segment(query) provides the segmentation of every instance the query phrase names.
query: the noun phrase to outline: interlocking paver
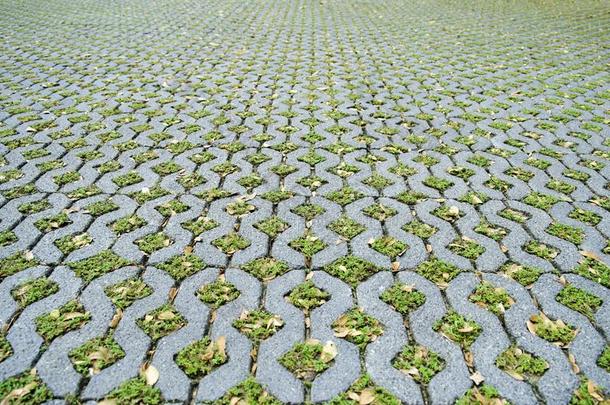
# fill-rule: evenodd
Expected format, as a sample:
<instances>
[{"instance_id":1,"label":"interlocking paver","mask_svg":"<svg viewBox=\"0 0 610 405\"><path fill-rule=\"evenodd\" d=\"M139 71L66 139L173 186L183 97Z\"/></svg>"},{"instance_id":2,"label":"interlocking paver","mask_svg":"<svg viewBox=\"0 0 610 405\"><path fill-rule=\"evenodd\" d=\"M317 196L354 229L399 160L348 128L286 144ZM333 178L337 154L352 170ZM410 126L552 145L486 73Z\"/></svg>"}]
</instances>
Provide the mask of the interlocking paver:
<instances>
[{"instance_id":1,"label":"interlocking paver","mask_svg":"<svg viewBox=\"0 0 610 405\"><path fill-rule=\"evenodd\" d=\"M0 401L26 403L115 400L119 404L136 394L142 401L296 403L460 403L569 403L572 398L603 404L610 394L610 375L600 358L608 346L610 291L610 101L607 69L610 7L606 1L538 2L396 0L347 2L258 0L131 2L0 1L0 297ZM323 347L321 358L303 360L322 368L300 379L281 362L294 348ZM516 373L501 362L522 352L546 365L543 371ZM115 348L115 358L101 346L87 356L97 366L74 365L74 350L102 340ZM298 287L320 290L320 304L308 309L287 296ZM269 329L254 339L235 325L254 311ZM415 290L421 302L407 311L387 295ZM197 373L185 373L185 347L202 352ZM167 324L161 333L150 330L150 323ZM436 362L425 369L416 355ZM230 289L200 290L206 284Z\"/></svg>"}]
</instances>

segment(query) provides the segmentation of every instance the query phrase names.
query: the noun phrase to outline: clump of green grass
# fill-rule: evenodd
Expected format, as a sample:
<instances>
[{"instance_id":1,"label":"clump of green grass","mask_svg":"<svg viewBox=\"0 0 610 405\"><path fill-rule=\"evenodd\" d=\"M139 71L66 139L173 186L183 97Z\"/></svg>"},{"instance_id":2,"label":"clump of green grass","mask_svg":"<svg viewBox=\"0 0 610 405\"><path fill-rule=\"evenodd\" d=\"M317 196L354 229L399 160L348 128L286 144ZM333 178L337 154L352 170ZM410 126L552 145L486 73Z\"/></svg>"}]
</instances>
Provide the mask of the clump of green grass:
<instances>
[{"instance_id":1,"label":"clump of green grass","mask_svg":"<svg viewBox=\"0 0 610 405\"><path fill-rule=\"evenodd\" d=\"M223 279L219 279L212 283L204 285L197 291L197 295L200 300L215 309L239 297L240 293L238 289L232 284L227 282Z\"/></svg>"},{"instance_id":2,"label":"clump of green grass","mask_svg":"<svg viewBox=\"0 0 610 405\"><path fill-rule=\"evenodd\" d=\"M252 311L244 311L237 320L233 321L233 326L252 340L257 343L268 338L277 332L282 327L284 323L279 316L270 313L264 310L256 310Z\"/></svg>"},{"instance_id":3,"label":"clump of green grass","mask_svg":"<svg viewBox=\"0 0 610 405\"><path fill-rule=\"evenodd\" d=\"M45 277L26 281L13 288L11 292L13 299L18 303L19 307L24 308L40 300L58 292L59 291L59 287L57 283Z\"/></svg>"},{"instance_id":4,"label":"clump of green grass","mask_svg":"<svg viewBox=\"0 0 610 405\"><path fill-rule=\"evenodd\" d=\"M450 311L439 320L434 323L433 329L449 339L459 344L464 348L468 349L477 338L482 330L480 326L473 321L465 318L461 315L453 311Z\"/></svg>"},{"instance_id":5,"label":"clump of green grass","mask_svg":"<svg viewBox=\"0 0 610 405\"><path fill-rule=\"evenodd\" d=\"M270 257L263 257L252 260L241 267L244 271L248 272L262 281L269 281L277 277L282 275L288 271L288 266L286 263Z\"/></svg>"},{"instance_id":6,"label":"clump of green grass","mask_svg":"<svg viewBox=\"0 0 610 405\"><path fill-rule=\"evenodd\" d=\"M381 300L391 306L403 316L407 316L411 312L415 310L425 303L426 297L424 294L418 291L411 285L397 283L382 293Z\"/></svg>"},{"instance_id":7,"label":"clump of green grass","mask_svg":"<svg viewBox=\"0 0 610 405\"><path fill-rule=\"evenodd\" d=\"M138 300L149 296L153 291L145 282L138 278L131 278L120 282L111 286L107 286L104 290L106 294L117 308L123 310L125 309Z\"/></svg>"},{"instance_id":8,"label":"clump of green grass","mask_svg":"<svg viewBox=\"0 0 610 405\"><path fill-rule=\"evenodd\" d=\"M131 262L122 258L109 250L105 250L97 254L88 258L75 262L68 263L68 266L81 278L87 283L105 274L131 264Z\"/></svg>"},{"instance_id":9,"label":"clump of green grass","mask_svg":"<svg viewBox=\"0 0 610 405\"><path fill-rule=\"evenodd\" d=\"M362 281L381 270L381 269L373 264L355 256L349 255L338 259L334 262L324 267L324 270L331 275L336 277L347 283L353 287L355 287Z\"/></svg>"},{"instance_id":10,"label":"clump of green grass","mask_svg":"<svg viewBox=\"0 0 610 405\"><path fill-rule=\"evenodd\" d=\"M512 346L498 356L495 362L496 366L518 380L528 379L530 381L534 381L542 375L549 367L548 363L543 359L526 352L516 346Z\"/></svg>"},{"instance_id":11,"label":"clump of green grass","mask_svg":"<svg viewBox=\"0 0 610 405\"><path fill-rule=\"evenodd\" d=\"M92 339L69 353L70 358L75 367L76 371L85 376L89 376L97 374L107 367L113 364L125 356L123 349L119 345L111 336L105 336Z\"/></svg>"},{"instance_id":12,"label":"clump of green grass","mask_svg":"<svg viewBox=\"0 0 610 405\"><path fill-rule=\"evenodd\" d=\"M298 378L307 382L313 381L317 375L328 369L336 354L336 349L333 350L334 344L327 343L323 346L318 340L309 339L308 341L296 344L292 349L279 358L279 363L290 371Z\"/></svg>"},{"instance_id":13,"label":"clump of green grass","mask_svg":"<svg viewBox=\"0 0 610 405\"><path fill-rule=\"evenodd\" d=\"M376 340L383 332L381 325L376 319L369 315L359 308L353 308L336 320L332 325L334 331L334 335L338 337L343 338L355 344L363 351L367 344Z\"/></svg>"},{"instance_id":14,"label":"clump of green grass","mask_svg":"<svg viewBox=\"0 0 610 405\"><path fill-rule=\"evenodd\" d=\"M562 347L566 346L575 338L577 331L571 326L566 324L560 319L554 321L548 318L542 311L540 314L532 316L528 322L527 325L530 332L550 342Z\"/></svg>"},{"instance_id":15,"label":"clump of green grass","mask_svg":"<svg viewBox=\"0 0 610 405\"><path fill-rule=\"evenodd\" d=\"M432 258L420 264L414 271L424 277L440 286L445 286L459 274L462 270L451 264L442 261L436 258Z\"/></svg>"},{"instance_id":16,"label":"clump of green grass","mask_svg":"<svg viewBox=\"0 0 610 405\"><path fill-rule=\"evenodd\" d=\"M160 307L152 311L136 321L137 325L154 341L158 340L185 326L186 325L186 321L181 314L177 311L173 305L169 304L165 304Z\"/></svg>"},{"instance_id":17,"label":"clump of green grass","mask_svg":"<svg viewBox=\"0 0 610 405\"><path fill-rule=\"evenodd\" d=\"M599 309L603 302L600 298L584 290L578 288L572 285L567 285L556 295L556 300L566 306L584 315L591 320L593 320L595 312Z\"/></svg>"},{"instance_id":18,"label":"clump of green grass","mask_svg":"<svg viewBox=\"0 0 610 405\"><path fill-rule=\"evenodd\" d=\"M445 361L436 353L422 346L406 345L393 361L392 365L399 370L408 375L416 381L423 384L428 384L436 374L440 372L445 366Z\"/></svg>"},{"instance_id":19,"label":"clump of green grass","mask_svg":"<svg viewBox=\"0 0 610 405\"><path fill-rule=\"evenodd\" d=\"M44 339L47 344L51 343L55 338L73 330L80 328L91 319L91 314L85 310L81 304L73 300L50 312L37 317L35 321L37 333Z\"/></svg>"},{"instance_id":20,"label":"clump of green grass","mask_svg":"<svg viewBox=\"0 0 610 405\"><path fill-rule=\"evenodd\" d=\"M226 351L226 342L224 336L220 337L214 342L207 336L200 340L192 343L180 351L176 357L176 364L192 379L199 379L207 375L221 365L227 362L228 358Z\"/></svg>"},{"instance_id":21,"label":"clump of green grass","mask_svg":"<svg viewBox=\"0 0 610 405\"><path fill-rule=\"evenodd\" d=\"M287 297L288 301L295 306L307 313L313 309L324 304L330 298L330 294L316 287L312 281L306 281L293 289Z\"/></svg>"},{"instance_id":22,"label":"clump of green grass","mask_svg":"<svg viewBox=\"0 0 610 405\"><path fill-rule=\"evenodd\" d=\"M506 290L500 287L495 287L490 283L485 281L479 284L473 293L469 298L470 301L490 311L496 315L503 315L505 311L511 307L514 301L506 291Z\"/></svg>"}]
</instances>

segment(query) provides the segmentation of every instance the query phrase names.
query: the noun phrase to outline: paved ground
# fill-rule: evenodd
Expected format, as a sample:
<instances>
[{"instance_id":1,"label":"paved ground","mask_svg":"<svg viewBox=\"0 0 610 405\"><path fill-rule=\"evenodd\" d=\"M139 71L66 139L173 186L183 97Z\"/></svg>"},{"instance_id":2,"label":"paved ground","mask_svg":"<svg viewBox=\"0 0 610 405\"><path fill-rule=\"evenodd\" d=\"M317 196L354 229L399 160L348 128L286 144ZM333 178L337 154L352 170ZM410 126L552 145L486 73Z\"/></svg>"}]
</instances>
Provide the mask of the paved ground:
<instances>
[{"instance_id":1,"label":"paved ground","mask_svg":"<svg viewBox=\"0 0 610 405\"><path fill-rule=\"evenodd\" d=\"M483 404L608 404L610 388L610 121L609 50L610 4L606 1L453 1L107 0L0 0L0 394L1 404L103 401L108 404L215 401L232 405L285 402Z\"/></svg>"}]
</instances>

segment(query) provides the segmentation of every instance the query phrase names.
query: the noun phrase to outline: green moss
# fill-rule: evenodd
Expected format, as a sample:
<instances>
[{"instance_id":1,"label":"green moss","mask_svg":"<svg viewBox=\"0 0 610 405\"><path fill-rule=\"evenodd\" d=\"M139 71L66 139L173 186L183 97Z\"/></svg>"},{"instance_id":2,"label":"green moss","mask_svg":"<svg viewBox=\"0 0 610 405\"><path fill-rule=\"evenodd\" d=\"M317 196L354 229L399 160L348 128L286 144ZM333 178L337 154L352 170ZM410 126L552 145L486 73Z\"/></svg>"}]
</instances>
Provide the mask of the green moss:
<instances>
[{"instance_id":1,"label":"green moss","mask_svg":"<svg viewBox=\"0 0 610 405\"><path fill-rule=\"evenodd\" d=\"M146 384L143 378L137 377L126 381L109 393L105 400L113 401L118 404L143 405L158 405L163 403L163 398L160 390L159 389Z\"/></svg>"},{"instance_id":2,"label":"green moss","mask_svg":"<svg viewBox=\"0 0 610 405\"><path fill-rule=\"evenodd\" d=\"M150 189L146 188L140 191L129 194L129 196L133 199L139 204L141 205L147 202L164 196L170 193L158 186L155 186Z\"/></svg>"},{"instance_id":3,"label":"green moss","mask_svg":"<svg viewBox=\"0 0 610 405\"><path fill-rule=\"evenodd\" d=\"M462 271L455 266L435 258L432 258L420 264L415 270L417 273L440 286L445 286Z\"/></svg>"},{"instance_id":4,"label":"green moss","mask_svg":"<svg viewBox=\"0 0 610 405\"><path fill-rule=\"evenodd\" d=\"M176 280L180 281L204 269L206 265L200 258L192 254L182 254L184 255L175 256L162 263L156 265L156 267L167 272L169 274Z\"/></svg>"},{"instance_id":5,"label":"green moss","mask_svg":"<svg viewBox=\"0 0 610 405\"><path fill-rule=\"evenodd\" d=\"M53 398L53 394L37 375L35 368L19 375L8 378L0 382L0 399L7 405L24 405L28 404L35 405L45 403Z\"/></svg>"},{"instance_id":6,"label":"green moss","mask_svg":"<svg viewBox=\"0 0 610 405\"><path fill-rule=\"evenodd\" d=\"M18 239L14 232L10 231L11 230L7 230L5 231L1 231L0 234L0 247L7 246L17 241Z\"/></svg>"},{"instance_id":7,"label":"green moss","mask_svg":"<svg viewBox=\"0 0 610 405\"><path fill-rule=\"evenodd\" d=\"M79 173L74 171L69 171L58 175L57 175L53 177L53 181L60 187L64 185L78 181L82 178L81 177Z\"/></svg>"},{"instance_id":8,"label":"green moss","mask_svg":"<svg viewBox=\"0 0 610 405\"><path fill-rule=\"evenodd\" d=\"M279 358L279 363L285 367L294 374L298 378L309 382L313 381L317 374L321 373L329 368L332 360L331 356L325 355L324 350L324 346L317 341L310 340L303 343L298 343L289 351Z\"/></svg>"},{"instance_id":9,"label":"green moss","mask_svg":"<svg viewBox=\"0 0 610 405\"><path fill-rule=\"evenodd\" d=\"M524 198L523 202L534 207L547 211L555 204L560 200L553 196L548 194L544 194L536 192L533 192Z\"/></svg>"},{"instance_id":10,"label":"green moss","mask_svg":"<svg viewBox=\"0 0 610 405\"><path fill-rule=\"evenodd\" d=\"M207 336L200 340L192 343L180 351L176 357L176 363L185 373L190 379L200 379L208 374L221 365L227 362L228 358L225 348L225 338L221 337L214 342Z\"/></svg>"},{"instance_id":11,"label":"green moss","mask_svg":"<svg viewBox=\"0 0 610 405\"><path fill-rule=\"evenodd\" d=\"M213 229L218 226L217 222L206 216L200 216L192 220L182 223L183 228L192 232L194 236L198 236L202 233Z\"/></svg>"},{"instance_id":12,"label":"green moss","mask_svg":"<svg viewBox=\"0 0 610 405\"><path fill-rule=\"evenodd\" d=\"M510 263L502 267L503 272L508 275L523 286L529 286L537 281L541 274L542 274L542 270L536 268L525 266L519 265L515 263Z\"/></svg>"},{"instance_id":13,"label":"green moss","mask_svg":"<svg viewBox=\"0 0 610 405\"><path fill-rule=\"evenodd\" d=\"M5 334L0 334L0 363L12 355L13 353L12 347L4 335Z\"/></svg>"},{"instance_id":14,"label":"green moss","mask_svg":"<svg viewBox=\"0 0 610 405\"><path fill-rule=\"evenodd\" d=\"M173 305L169 304L165 304L160 307L147 314L142 318L137 320L136 322L139 327L155 341L172 333L186 325L186 321L181 314L177 311Z\"/></svg>"},{"instance_id":15,"label":"green moss","mask_svg":"<svg viewBox=\"0 0 610 405\"><path fill-rule=\"evenodd\" d=\"M280 218L276 216L271 216L262 221L261 221L254 225L257 229L263 232L269 236L269 237L274 238L288 228L288 223L284 221Z\"/></svg>"},{"instance_id":16,"label":"green moss","mask_svg":"<svg viewBox=\"0 0 610 405\"><path fill-rule=\"evenodd\" d=\"M601 222L602 217L598 214L594 212L585 210L581 208L574 208L568 215L570 218L575 219L588 224L592 226L595 226Z\"/></svg>"},{"instance_id":17,"label":"green moss","mask_svg":"<svg viewBox=\"0 0 610 405\"><path fill-rule=\"evenodd\" d=\"M572 326L566 325L563 321L559 320L554 321L548 318L543 312L538 315L533 315L528 322L528 328L531 332L544 339L560 346L567 346L574 338L577 332Z\"/></svg>"},{"instance_id":18,"label":"green moss","mask_svg":"<svg viewBox=\"0 0 610 405\"><path fill-rule=\"evenodd\" d=\"M181 202L180 200L174 199L160 205L155 208L160 214L167 218L177 214L182 213L188 211L189 206Z\"/></svg>"},{"instance_id":19,"label":"green moss","mask_svg":"<svg viewBox=\"0 0 610 405\"><path fill-rule=\"evenodd\" d=\"M124 357L125 353L116 341L111 336L94 338L77 348L73 350L68 354L77 372L85 376L89 376L97 374L102 370Z\"/></svg>"},{"instance_id":20,"label":"green moss","mask_svg":"<svg viewBox=\"0 0 610 405\"><path fill-rule=\"evenodd\" d=\"M17 169L10 169L0 172L0 184L1 184L21 178L23 176L23 172Z\"/></svg>"},{"instance_id":21,"label":"green moss","mask_svg":"<svg viewBox=\"0 0 610 405\"><path fill-rule=\"evenodd\" d=\"M545 185L549 188L558 192L566 194L571 194L576 188L574 185L557 180L551 180Z\"/></svg>"},{"instance_id":22,"label":"green moss","mask_svg":"<svg viewBox=\"0 0 610 405\"><path fill-rule=\"evenodd\" d=\"M475 174L475 171L471 169L464 167L458 166L454 166L456 167L451 167L447 169L447 173L454 176L458 177L466 181L472 176Z\"/></svg>"},{"instance_id":23,"label":"green moss","mask_svg":"<svg viewBox=\"0 0 610 405\"><path fill-rule=\"evenodd\" d=\"M597 361L597 365L609 372L610 372L610 346L606 346L606 347L600 356ZM0 358L1 360L1 355Z\"/></svg>"},{"instance_id":24,"label":"green moss","mask_svg":"<svg viewBox=\"0 0 610 405\"><path fill-rule=\"evenodd\" d=\"M470 260L476 260L479 256L485 252L485 248L482 247L472 240L467 239L463 236L461 239L457 239L448 245L449 250L456 254L464 257Z\"/></svg>"},{"instance_id":25,"label":"green moss","mask_svg":"<svg viewBox=\"0 0 610 405\"><path fill-rule=\"evenodd\" d=\"M233 215L238 217L242 217L256 210L255 206L245 201L239 200L234 201L234 202L227 204L225 211L230 215Z\"/></svg>"},{"instance_id":26,"label":"green moss","mask_svg":"<svg viewBox=\"0 0 610 405\"><path fill-rule=\"evenodd\" d=\"M422 201L423 201L428 197L424 194L419 192L413 191L405 191L396 196L396 199L401 202L408 205L414 205Z\"/></svg>"},{"instance_id":27,"label":"green moss","mask_svg":"<svg viewBox=\"0 0 610 405\"><path fill-rule=\"evenodd\" d=\"M248 378L238 385L232 388L222 397L214 402L214 405L233 405L237 404L262 405L281 405L281 402L274 398L257 383L253 376Z\"/></svg>"},{"instance_id":28,"label":"green moss","mask_svg":"<svg viewBox=\"0 0 610 405\"><path fill-rule=\"evenodd\" d=\"M227 255L231 255L240 250L242 250L250 246L251 242L235 232L230 233L212 241L212 244L223 252Z\"/></svg>"},{"instance_id":29,"label":"green moss","mask_svg":"<svg viewBox=\"0 0 610 405\"><path fill-rule=\"evenodd\" d=\"M68 332L79 328L86 324L91 318L90 313L85 311L83 306L75 300L73 300L50 312L37 317L35 321L37 332L45 341L48 344L56 338Z\"/></svg>"},{"instance_id":30,"label":"green moss","mask_svg":"<svg viewBox=\"0 0 610 405\"><path fill-rule=\"evenodd\" d=\"M390 305L397 311L404 316L408 316L410 312L415 310L425 303L427 297L422 293L415 290L413 286L405 284L396 283L390 288L383 292L383 293L380 297L382 301Z\"/></svg>"},{"instance_id":31,"label":"green moss","mask_svg":"<svg viewBox=\"0 0 610 405\"><path fill-rule=\"evenodd\" d=\"M250 174L252 175L245 176L241 178L240 179L237 183L242 186L248 189L252 189L257 187L263 184L264 180L257 174Z\"/></svg>"},{"instance_id":32,"label":"green moss","mask_svg":"<svg viewBox=\"0 0 610 405\"><path fill-rule=\"evenodd\" d=\"M535 255L543 259L548 260L552 260L557 256L559 252L555 249L545 244L541 243L537 241L531 240L524 246L524 250L528 253Z\"/></svg>"},{"instance_id":33,"label":"green moss","mask_svg":"<svg viewBox=\"0 0 610 405\"><path fill-rule=\"evenodd\" d=\"M90 244L93 240L89 234L85 233L73 235L67 235L54 241L55 246L64 254L68 254L85 246Z\"/></svg>"},{"instance_id":34,"label":"green moss","mask_svg":"<svg viewBox=\"0 0 610 405\"><path fill-rule=\"evenodd\" d=\"M448 222L453 223L465 215L463 212L461 212L457 206L450 206L444 205L439 207L432 211L432 214Z\"/></svg>"},{"instance_id":35,"label":"green moss","mask_svg":"<svg viewBox=\"0 0 610 405\"><path fill-rule=\"evenodd\" d=\"M68 263L68 266L81 278L87 283L105 274L126 266L132 264L131 262L118 256L110 250L105 250L97 254L88 258L75 262Z\"/></svg>"},{"instance_id":36,"label":"green moss","mask_svg":"<svg viewBox=\"0 0 610 405\"><path fill-rule=\"evenodd\" d=\"M121 164L117 161L112 160L114 161L109 161L105 162L98 167L98 171L102 174L108 173L115 172L121 169Z\"/></svg>"},{"instance_id":37,"label":"green moss","mask_svg":"<svg viewBox=\"0 0 610 405\"><path fill-rule=\"evenodd\" d=\"M610 289L610 267L598 260L591 258L587 257L573 270L575 273L594 281Z\"/></svg>"},{"instance_id":38,"label":"green moss","mask_svg":"<svg viewBox=\"0 0 610 405\"><path fill-rule=\"evenodd\" d=\"M140 250L149 255L154 252L162 249L169 246L173 243L173 240L163 232L158 232L156 233L147 235L143 238L139 239L134 242Z\"/></svg>"},{"instance_id":39,"label":"green moss","mask_svg":"<svg viewBox=\"0 0 610 405\"><path fill-rule=\"evenodd\" d=\"M592 381L591 380L583 379L577 389L574 393L568 405L606 405L610 401L610 397L605 393L603 389Z\"/></svg>"},{"instance_id":40,"label":"green moss","mask_svg":"<svg viewBox=\"0 0 610 405\"><path fill-rule=\"evenodd\" d=\"M104 200L98 201L88 205L85 208L85 212L90 214L96 217L113 211L118 209L120 207L110 199L106 199Z\"/></svg>"},{"instance_id":41,"label":"green moss","mask_svg":"<svg viewBox=\"0 0 610 405\"><path fill-rule=\"evenodd\" d=\"M262 281L269 281L286 273L289 269L287 264L271 257L263 257L252 260L241 267L244 271L248 272Z\"/></svg>"},{"instance_id":42,"label":"green moss","mask_svg":"<svg viewBox=\"0 0 610 405\"><path fill-rule=\"evenodd\" d=\"M484 383L483 385L469 389L464 395L455 402L455 405L480 405L484 404L505 405L509 405L509 402L501 398L499 392L493 387Z\"/></svg>"},{"instance_id":43,"label":"green moss","mask_svg":"<svg viewBox=\"0 0 610 405\"><path fill-rule=\"evenodd\" d=\"M308 312L313 309L324 304L330 298L330 294L318 288L310 281L306 281L293 289L287 297L288 301L295 306L303 311Z\"/></svg>"},{"instance_id":44,"label":"green moss","mask_svg":"<svg viewBox=\"0 0 610 405\"><path fill-rule=\"evenodd\" d=\"M52 205L45 199L40 200L21 204L18 208L19 212L26 215L37 213L43 211L52 207Z\"/></svg>"},{"instance_id":45,"label":"green moss","mask_svg":"<svg viewBox=\"0 0 610 405\"><path fill-rule=\"evenodd\" d=\"M326 244L316 236L309 231L306 231L301 237L294 240L289 243L290 247L302 254L307 258L311 258L317 253L325 248Z\"/></svg>"},{"instance_id":46,"label":"green moss","mask_svg":"<svg viewBox=\"0 0 610 405\"><path fill-rule=\"evenodd\" d=\"M345 215L341 215L339 218L328 225L328 228L347 240L351 240L356 236L361 233L366 229L365 227L349 217Z\"/></svg>"},{"instance_id":47,"label":"green moss","mask_svg":"<svg viewBox=\"0 0 610 405\"><path fill-rule=\"evenodd\" d=\"M13 288L11 292L12 297L18 304L22 308L26 307L31 304L58 292L59 291L59 287L57 283L47 278L40 278L32 280L26 281Z\"/></svg>"},{"instance_id":48,"label":"green moss","mask_svg":"<svg viewBox=\"0 0 610 405\"><path fill-rule=\"evenodd\" d=\"M528 215L520 211L507 208L499 212L499 216L512 221L517 222L521 224L526 222L528 218Z\"/></svg>"},{"instance_id":49,"label":"green moss","mask_svg":"<svg viewBox=\"0 0 610 405\"><path fill-rule=\"evenodd\" d=\"M345 206L355 201L364 197L364 195L358 191L349 187L345 187L341 189L330 193L326 195L326 198L342 206Z\"/></svg>"},{"instance_id":50,"label":"green moss","mask_svg":"<svg viewBox=\"0 0 610 405\"><path fill-rule=\"evenodd\" d=\"M124 187L138 183L144 180L142 176L136 171L132 170L123 175L116 176L111 180L119 187Z\"/></svg>"},{"instance_id":51,"label":"green moss","mask_svg":"<svg viewBox=\"0 0 610 405\"><path fill-rule=\"evenodd\" d=\"M380 191L389 186L390 185L394 184L394 182L389 180L383 176L377 173L373 173L373 175L372 175L364 180L363 179L363 184L365 184L379 191Z\"/></svg>"},{"instance_id":52,"label":"green moss","mask_svg":"<svg viewBox=\"0 0 610 405\"><path fill-rule=\"evenodd\" d=\"M335 336L343 338L355 344L363 351L367 344L377 339L383 332L381 325L376 319L369 315L359 308L353 308L336 320L332 325Z\"/></svg>"},{"instance_id":53,"label":"green moss","mask_svg":"<svg viewBox=\"0 0 610 405\"><path fill-rule=\"evenodd\" d=\"M407 232L415 235L421 238L425 239L429 238L436 233L437 229L434 227L420 221L414 220L403 226L402 229Z\"/></svg>"},{"instance_id":54,"label":"green moss","mask_svg":"<svg viewBox=\"0 0 610 405\"><path fill-rule=\"evenodd\" d=\"M37 220L34 224L41 232L46 233L65 226L72 223L66 212L62 212L58 214L50 217L48 217Z\"/></svg>"},{"instance_id":55,"label":"green moss","mask_svg":"<svg viewBox=\"0 0 610 405\"><path fill-rule=\"evenodd\" d=\"M591 320L593 320L595 312L599 309L603 302L600 298L586 291L573 286L574 285L567 285L556 295L556 300L562 304L584 315Z\"/></svg>"},{"instance_id":56,"label":"green moss","mask_svg":"<svg viewBox=\"0 0 610 405\"><path fill-rule=\"evenodd\" d=\"M176 163L172 161L166 161L168 162L164 162L157 165L152 168L153 172L161 176L164 176L172 174L177 172L181 170L182 168L181 166Z\"/></svg>"},{"instance_id":57,"label":"green moss","mask_svg":"<svg viewBox=\"0 0 610 405\"><path fill-rule=\"evenodd\" d=\"M463 348L468 349L480 334L482 330L480 326L473 321L465 318L461 315L453 311L447 313L439 320L434 323L433 329L449 339L461 345Z\"/></svg>"},{"instance_id":58,"label":"green moss","mask_svg":"<svg viewBox=\"0 0 610 405\"><path fill-rule=\"evenodd\" d=\"M17 252L0 260L0 280L29 268L33 267L39 264L38 260L28 251L22 252Z\"/></svg>"},{"instance_id":59,"label":"green moss","mask_svg":"<svg viewBox=\"0 0 610 405\"><path fill-rule=\"evenodd\" d=\"M495 287L490 283L485 281L480 284L477 287L469 298L470 301L490 311L496 315L501 315L513 305L514 301L508 294L504 288L499 287Z\"/></svg>"},{"instance_id":60,"label":"green moss","mask_svg":"<svg viewBox=\"0 0 610 405\"><path fill-rule=\"evenodd\" d=\"M302 217L307 221L310 221L317 216L323 214L326 210L322 207L318 205L304 203L292 209L292 212Z\"/></svg>"},{"instance_id":61,"label":"green moss","mask_svg":"<svg viewBox=\"0 0 610 405\"><path fill-rule=\"evenodd\" d=\"M231 324L242 333L252 340L257 343L270 337L278 331L282 327L284 323L279 316L275 315L263 310L256 310L252 311L246 311L242 312L239 318Z\"/></svg>"},{"instance_id":62,"label":"green moss","mask_svg":"<svg viewBox=\"0 0 610 405\"><path fill-rule=\"evenodd\" d=\"M437 354L422 346L407 345L403 349L396 357L391 364L399 370L412 378L416 381L423 384L428 384L436 374L443 370L445 366L445 361Z\"/></svg>"},{"instance_id":63,"label":"green moss","mask_svg":"<svg viewBox=\"0 0 610 405\"><path fill-rule=\"evenodd\" d=\"M376 405L399 405L402 403L386 390L373 384L373 382L368 375L363 375L351 385L347 391L340 394L327 403L330 405L358 405L363 403L367 403L370 397L372 400L371 404Z\"/></svg>"},{"instance_id":64,"label":"green moss","mask_svg":"<svg viewBox=\"0 0 610 405\"><path fill-rule=\"evenodd\" d=\"M382 204L374 204L365 208L362 212L367 215L379 221L384 221L396 215L397 211L391 207L385 206Z\"/></svg>"},{"instance_id":65,"label":"green moss","mask_svg":"<svg viewBox=\"0 0 610 405\"><path fill-rule=\"evenodd\" d=\"M401 255L408 249L408 245L405 243L388 235L386 235L379 238L370 240L369 244L372 248L380 253L389 257L393 260L397 257Z\"/></svg>"},{"instance_id":66,"label":"green moss","mask_svg":"<svg viewBox=\"0 0 610 405\"><path fill-rule=\"evenodd\" d=\"M494 176L491 176L490 179L485 182L484 185L492 189L505 193L513 187L511 184Z\"/></svg>"},{"instance_id":67,"label":"green moss","mask_svg":"<svg viewBox=\"0 0 610 405\"><path fill-rule=\"evenodd\" d=\"M535 380L543 374L549 367L548 363L543 359L526 352L516 346L512 346L498 356L495 362L496 366L518 380L522 380L526 378L531 381Z\"/></svg>"},{"instance_id":68,"label":"green moss","mask_svg":"<svg viewBox=\"0 0 610 405\"><path fill-rule=\"evenodd\" d=\"M73 200L81 199L93 196L101 193L102 191L98 186L94 185L82 187L76 189L68 194L68 197Z\"/></svg>"},{"instance_id":69,"label":"green moss","mask_svg":"<svg viewBox=\"0 0 610 405\"><path fill-rule=\"evenodd\" d=\"M452 186L454 185L454 183L448 180L432 176L430 176L423 181L423 184L427 186L435 189L442 192L448 189Z\"/></svg>"},{"instance_id":70,"label":"green moss","mask_svg":"<svg viewBox=\"0 0 610 405\"><path fill-rule=\"evenodd\" d=\"M324 267L324 271L331 275L340 279L355 288L358 284L371 276L381 270L380 268L369 262L358 257L349 255L338 259Z\"/></svg>"},{"instance_id":71,"label":"green moss","mask_svg":"<svg viewBox=\"0 0 610 405\"><path fill-rule=\"evenodd\" d=\"M131 215L119 219L112 223L111 227L113 231L120 235L131 232L145 225L146 221L138 216L136 215Z\"/></svg>"},{"instance_id":72,"label":"green moss","mask_svg":"<svg viewBox=\"0 0 610 405\"><path fill-rule=\"evenodd\" d=\"M197 297L202 301L214 309L216 309L229 302L234 300L240 296L240 291L232 284L227 282L222 279L219 279L212 283L204 285L197 291Z\"/></svg>"},{"instance_id":73,"label":"green moss","mask_svg":"<svg viewBox=\"0 0 610 405\"><path fill-rule=\"evenodd\" d=\"M39 191L37 189L33 184L25 184L25 185L14 187L9 190L2 191L2 195L9 200L14 199L33 194Z\"/></svg>"},{"instance_id":74,"label":"green moss","mask_svg":"<svg viewBox=\"0 0 610 405\"><path fill-rule=\"evenodd\" d=\"M111 286L107 286L104 290L106 294L117 308L124 310L136 301L152 294L153 290L139 278L130 278Z\"/></svg>"}]
</instances>

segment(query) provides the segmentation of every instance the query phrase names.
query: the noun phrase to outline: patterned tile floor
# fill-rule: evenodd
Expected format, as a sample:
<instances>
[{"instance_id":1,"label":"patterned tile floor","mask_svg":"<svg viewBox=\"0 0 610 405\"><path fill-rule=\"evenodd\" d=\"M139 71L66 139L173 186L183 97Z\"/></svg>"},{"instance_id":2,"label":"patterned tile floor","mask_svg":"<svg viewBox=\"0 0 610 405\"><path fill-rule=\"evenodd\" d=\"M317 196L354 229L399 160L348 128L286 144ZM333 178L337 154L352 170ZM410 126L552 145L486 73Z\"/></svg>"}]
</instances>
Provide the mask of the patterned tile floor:
<instances>
[{"instance_id":1,"label":"patterned tile floor","mask_svg":"<svg viewBox=\"0 0 610 405\"><path fill-rule=\"evenodd\" d=\"M106 0L0 0L0 400L2 404L68 403L141 404L176 403L261 404L292 403L371 404L610 404L610 73L610 5L609 1L447 0Z\"/></svg>"}]
</instances>

